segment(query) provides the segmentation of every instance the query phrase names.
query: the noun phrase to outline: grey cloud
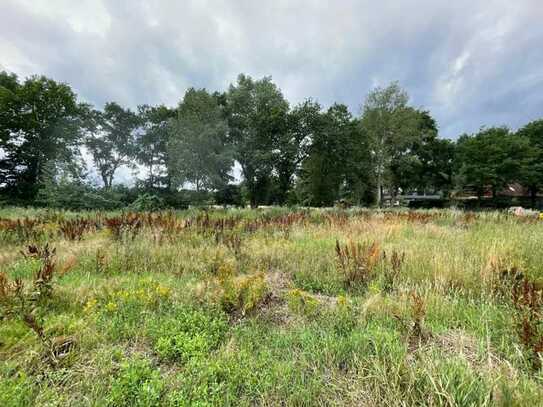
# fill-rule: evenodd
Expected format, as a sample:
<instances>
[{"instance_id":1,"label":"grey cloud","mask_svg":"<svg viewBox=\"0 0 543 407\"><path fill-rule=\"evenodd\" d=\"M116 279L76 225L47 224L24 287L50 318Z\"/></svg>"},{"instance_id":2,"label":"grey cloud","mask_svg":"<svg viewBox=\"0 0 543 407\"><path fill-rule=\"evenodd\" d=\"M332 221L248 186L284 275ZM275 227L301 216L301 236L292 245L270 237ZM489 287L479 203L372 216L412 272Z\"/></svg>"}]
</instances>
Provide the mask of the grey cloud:
<instances>
[{"instance_id":1,"label":"grey cloud","mask_svg":"<svg viewBox=\"0 0 543 407\"><path fill-rule=\"evenodd\" d=\"M510 1L503 0L442 2L430 0L410 1L281 1L265 2L245 0L229 2L217 1L114 1L50 2L5 0L0 6L3 23L0 27L1 65L20 74L41 73L71 84L82 98L100 107L105 101L114 100L132 107L145 103L175 105L188 86L225 90L241 71L255 76L271 75L293 104L311 96L325 105L335 102L346 103L356 115L367 93L375 85L397 80L409 91L413 104L430 110L439 122L442 136L451 137L476 130L482 125L509 125L516 127L543 115L543 54L539 45L543 40L543 9L538 0Z\"/></svg>"}]
</instances>

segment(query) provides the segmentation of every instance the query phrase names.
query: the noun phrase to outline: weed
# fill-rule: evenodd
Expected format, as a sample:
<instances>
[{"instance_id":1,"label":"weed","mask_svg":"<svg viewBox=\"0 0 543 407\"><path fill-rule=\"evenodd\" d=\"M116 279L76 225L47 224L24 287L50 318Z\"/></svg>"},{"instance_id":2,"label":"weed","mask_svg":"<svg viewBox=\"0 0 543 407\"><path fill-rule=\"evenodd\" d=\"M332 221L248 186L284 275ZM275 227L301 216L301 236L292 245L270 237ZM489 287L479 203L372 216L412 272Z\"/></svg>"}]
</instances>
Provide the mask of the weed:
<instances>
[{"instance_id":1,"label":"weed","mask_svg":"<svg viewBox=\"0 0 543 407\"><path fill-rule=\"evenodd\" d=\"M52 292L52 281L55 271L55 261L56 249L54 248L50 249L48 243L43 247L32 245L28 246L26 252L21 252L24 257L35 259L41 262L41 263L36 272L34 278L34 290L32 295L35 300L37 300L50 297Z\"/></svg>"},{"instance_id":2,"label":"weed","mask_svg":"<svg viewBox=\"0 0 543 407\"><path fill-rule=\"evenodd\" d=\"M115 240L121 240L125 238L132 240L138 235L143 227L145 218L142 214L136 213L124 213L120 216L111 218L107 218L103 221Z\"/></svg>"},{"instance_id":3,"label":"weed","mask_svg":"<svg viewBox=\"0 0 543 407\"><path fill-rule=\"evenodd\" d=\"M542 300L543 291L535 283L530 281L526 277L521 282L513 286L512 295L512 303L516 310L515 318L518 336L522 344L528 353L532 365L535 370L541 368L543 352L543 298Z\"/></svg>"},{"instance_id":4,"label":"weed","mask_svg":"<svg viewBox=\"0 0 543 407\"><path fill-rule=\"evenodd\" d=\"M99 248L96 250L95 259L95 273L100 274L104 273L107 267L107 260L106 255L103 250L103 249Z\"/></svg>"},{"instance_id":5,"label":"weed","mask_svg":"<svg viewBox=\"0 0 543 407\"><path fill-rule=\"evenodd\" d=\"M343 277L346 288L361 287L365 288L375 275L375 268L379 261L380 257L380 250L379 245L375 242L371 244L364 244L360 243L356 244L352 241L348 244L342 247L337 239L335 248L338 265Z\"/></svg>"},{"instance_id":6,"label":"weed","mask_svg":"<svg viewBox=\"0 0 543 407\"><path fill-rule=\"evenodd\" d=\"M42 236L41 222L36 219L33 219L26 217L14 220L8 219L0 219L0 230L6 232L10 236L18 243L36 241Z\"/></svg>"},{"instance_id":7,"label":"weed","mask_svg":"<svg viewBox=\"0 0 543 407\"><path fill-rule=\"evenodd\" d=\"M394 250L390 258L390 265L385 263L383 275L383 290L390 293L394 289L396 284L399 279L400 273L405 260L405 253L400 253ZM387 257L385 252L383 252L383 258L386 262Z\"/></svg>"},{"instance_id":8,"label":"weed","mask_svg":"<svg viewBox=\"0 0 543 407\"><path fill-rule=\"evenodd\" d=\"M426 336L425 331L423 324L424 318L426 314L426 307L423 298L417 293L414 290L411 294L411 314L412 322L411 333L411 337L418 339L422 339Z\"/></svg>"},{"instance_id":9,"label":"weed","mask_svg":"<svg viewBox=\"0 0 543 407\"><path fill-rule=\"evenodd\" d=\"M62 220L59 224L59 229L61 236L70 241L81 241L83 234L91 228L91 223L88 219L81 219L67 220Z\"/></svg>"},{"instance_id":10,"label":"weed","mask_svg":"<svg viewBox=\"0 0 543 407\"><path fill-rule=\"evenodd\" d=\"M241 257L242 243L241 235L232 233L223 237L223 241L226 246L233 252L235 257L238 259Z\"/></svg>"},{"instance_id":11,"label":"weed","mask_svg":"<svg viewBox=\"0 0 543 407\"><path fill-rule=\"evenodd\" d=\"M228 263L224 263L218 268L217 277L208 283L212 294L212 301L217 300L224 311L230 314L243 316L248 313L254 310L268 299L269 289L264 277L263 273L258 273L236 276L232 265Z\"/></svg>"}]
</instances>

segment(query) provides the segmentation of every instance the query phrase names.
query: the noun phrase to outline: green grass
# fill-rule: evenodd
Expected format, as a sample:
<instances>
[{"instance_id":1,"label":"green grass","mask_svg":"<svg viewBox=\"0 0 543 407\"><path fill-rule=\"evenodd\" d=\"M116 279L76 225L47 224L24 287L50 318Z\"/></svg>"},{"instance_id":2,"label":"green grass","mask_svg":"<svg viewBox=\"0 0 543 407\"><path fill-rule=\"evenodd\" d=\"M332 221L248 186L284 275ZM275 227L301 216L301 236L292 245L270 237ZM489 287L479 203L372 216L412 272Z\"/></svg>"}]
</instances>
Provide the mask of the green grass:
<instances>
[{"instance_id":1,"label":"green grass","mask_svg":"<svg viewBox=\"0 0 543 407\"><path fill-rule=\"evenodd\" d=\"M0 210L0 218L19 219L28 217L39 220L34 242L0 226L0 270L8 279L8 294L0 300L0 406L87 405L91 406L296 405L449 405L454 406L543 405L543 373L518 335L518 316L499 273L515 266L531 281L543 281L543 221L493 212L479 214L471 221L458 211L420 211L413 215L364 211L307 211L295 221L287 221L288 209L210 211L210 220L235 219L234 229L221 232L216 226L184 227L175 235L162 236L160 224L146 225L135 235L116 240L106 227L86 232L80 241L65 241L58 232L59 220L86 217L98 220L118 216L120 212L103 214L59 212L32 209L8 208ZM335 251L336 239L342 244L353 242L377 242L387 259L379 258L366 286L348 285L340 271ZM41 266L39 260L25 258L19 253L26 245L47 243L57 249L52 295L26 303L23 310L12 289L16 278L25 283L25 298L31 298L34 272ZM393 282L385 279L392 251L405 252L405 260ZM24 311L32 313L43 328L46 340L41 340L24 320ZM180 223L202 216L202 212L193 210L170 213ZM49 353L65 337L73 345L54 361ZM422 300L421 332L415 335L416 312L413 292ZM241 250L237 252L222 239L225 234L241 237ZM506 294L495 294L498 287Z\"/></svg>"}]
</instances>

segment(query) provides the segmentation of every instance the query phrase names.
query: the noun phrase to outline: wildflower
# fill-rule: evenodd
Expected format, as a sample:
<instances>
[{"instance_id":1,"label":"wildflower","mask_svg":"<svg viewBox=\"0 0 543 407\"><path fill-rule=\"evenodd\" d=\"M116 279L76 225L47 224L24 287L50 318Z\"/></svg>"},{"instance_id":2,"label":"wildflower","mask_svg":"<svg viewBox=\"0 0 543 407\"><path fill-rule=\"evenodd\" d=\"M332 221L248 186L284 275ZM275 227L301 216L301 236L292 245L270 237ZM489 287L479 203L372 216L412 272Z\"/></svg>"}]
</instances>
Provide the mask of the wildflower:
<instances>
[{"instance_id":1,"label":"wildflower","mask_svg":"<svg viewBox=\"0 0 543 407\"><path fill-rule=\"evenodd\" d=\"M97 300L93 298L93 299L88 300L85 305L83 311L88 314L93 312L97 304Z\"/></svg>"},{"instance_id":2,"label":"wildflower","mask_svg":"<svg viewBox=\"0 0 543 407\"><path fill-rule=\"evenodd\" d=\"M337 305L341 308L343 308L347 306L348 304L347 298L345 296L341 295L337 297Z\"/></svg>"},{"instance_id":3,"label":"wildflower","mask_svg":"<svg viewBox=\"0 0 543 407\"><path fill-rule=\"evenodd\" d=\"M539 219L543 221L543 212L540 212L539 217Z\"/></svg>"},{"instance_id":4,"label":"wildflower","mask_svg":"<svg viewBox=\"0 0 543 407\"><path fill-rule=\"evenodd\" d=\"M106 309L111 312L115 311L118 307L116 303L112 302L110 302L106 305Z\"/></svg>"},{"instance_id":5,"label":"wildflower","mask_svg":"<svg viewBox=\"0 0 543 407\"><path fill-rule=\"evenodd\" d=\"M171 295L171 290L169 287L163 286L159 284L156 288L156 293L161 297L169 297L170 293Z\"/></svg>"}]
</instances>

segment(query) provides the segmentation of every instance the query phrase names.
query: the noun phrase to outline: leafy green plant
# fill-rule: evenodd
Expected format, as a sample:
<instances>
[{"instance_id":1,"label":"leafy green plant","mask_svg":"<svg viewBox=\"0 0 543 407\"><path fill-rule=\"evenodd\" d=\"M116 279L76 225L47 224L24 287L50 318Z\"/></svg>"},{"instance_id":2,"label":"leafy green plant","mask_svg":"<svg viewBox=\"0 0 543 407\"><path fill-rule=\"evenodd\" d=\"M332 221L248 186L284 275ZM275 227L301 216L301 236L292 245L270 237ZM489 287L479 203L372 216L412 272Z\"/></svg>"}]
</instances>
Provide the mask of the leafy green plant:
<instances>
[{"instance_id":1,"label":"leafy green plant","mask_svg":"<svg viewBox=\"0 0 543 407\"><path fill-rule=\"evenodd\" d=\"M222 341L228 328L227 321L220 313L207 312L187 308L183 308L174 314L174 318L163 321L157 321L155 325L150 329L150 335L155 341L155 350L161 358L173 361L178 361L184 363L191 359L206 356L213 350L217 348Z\"/></svg>"},{"instance_id":2,"label":"leafy green plant","mask_svg":"<svg viewBox=\"0 0 543 407\"><path fill-rule=\"evenodd\" d=\"M159 196L147 193L139 195L130 205L130 209L136 211L156 211L164 208L164 201Z\"/></svg>"},{"instance_id":3,"label":"leafy green plant","mask_svg":"<svg viewBox=\"0 0 543 407\"><path fill-rule=\"evenodd\" d=\"M116 407L125 406L135 406L148 407L161 405L164 389L164 384L161 378L159 371L152 367L148 361L141 359L135 359L123 363L117 376L113 382L107 400L107 405Z\"/></svg>"}]
</instances>

